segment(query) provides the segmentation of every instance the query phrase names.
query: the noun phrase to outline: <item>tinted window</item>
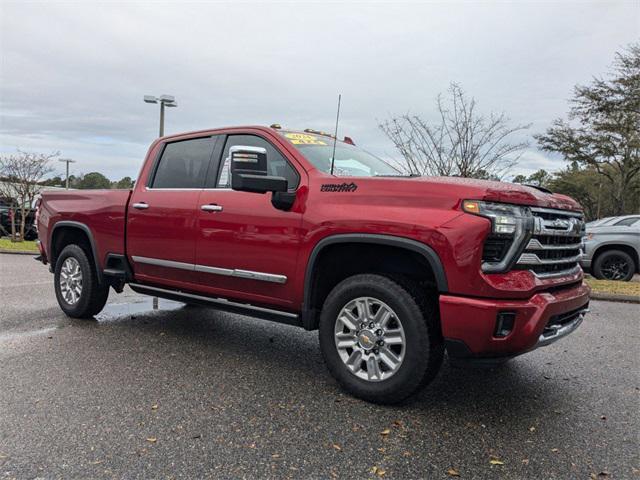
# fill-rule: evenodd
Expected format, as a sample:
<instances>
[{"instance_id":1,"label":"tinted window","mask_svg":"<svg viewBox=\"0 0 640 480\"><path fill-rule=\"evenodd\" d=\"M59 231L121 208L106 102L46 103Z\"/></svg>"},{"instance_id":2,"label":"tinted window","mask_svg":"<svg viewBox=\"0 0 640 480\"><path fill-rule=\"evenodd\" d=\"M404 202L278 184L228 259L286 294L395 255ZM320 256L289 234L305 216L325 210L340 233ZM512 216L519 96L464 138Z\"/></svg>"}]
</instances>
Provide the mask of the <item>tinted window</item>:
<instances>
[{"instance_id":1,"label":"tinted window","mask_svg":"<svg viewBox=\"0 0 640 480\"><path fill-rule=\"evenodd\" d=\"M263 138L253 135L230 135L227 139L222 158L224 163L221 169L217 184L218 188L226 188L230 187L230 179L229 170L230 162L228 157L230 147L238 145L264 147L267 152L267 166L269 175L278 176L286 178L289 186L289 190L295 190L299 183L299 177L297 171L293 168L279 151Z\"/></svg>"},{"instance_id":2,"label":"tinted window","mask_svg":"<svg viewBox=\"0 0 640 480\"><path fill-rule=\"evenodd\" d=\"M153 181L152 188L203 188L205 179L211 156L214 141L208 137L170 143L166 145L159 162Z\"/></svg>"},{"instance_id":3,"label":"tinted window","mask_svg":"<svg viewBox=\"0 0 640 480\"><path fill-rule=\"evenodd\" d=\"M631 217L619 221L614 224L616 226L630 226L634 224L640 220L640 218L636 217Z\"/></svg>"}]
</instances>

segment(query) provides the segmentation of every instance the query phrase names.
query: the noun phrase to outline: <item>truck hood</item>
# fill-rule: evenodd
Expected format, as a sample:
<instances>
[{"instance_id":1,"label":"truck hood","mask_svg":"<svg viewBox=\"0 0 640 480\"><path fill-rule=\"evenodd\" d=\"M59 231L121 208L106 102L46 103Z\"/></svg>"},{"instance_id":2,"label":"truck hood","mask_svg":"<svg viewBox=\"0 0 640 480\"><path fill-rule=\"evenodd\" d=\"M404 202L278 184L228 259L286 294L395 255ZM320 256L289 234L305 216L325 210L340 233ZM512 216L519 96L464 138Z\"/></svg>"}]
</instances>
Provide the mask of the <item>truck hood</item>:
<instances>
[{"instance_id":1,"label":"truck hood","mask_svg":"<svg viewBox=\"0 0 640 480\"><path fill-rule=\"evenodd\" d=\"M578 211L582 211L580 204L570 197L561 194L547 193L535 188L507 182L502 182L455 177L413 177L412 180L426 189L435 188L446 188L453 194L460 196L460 200L469 199L475 199L489 201L558 209Z\"/></svg>"}]
</instances>

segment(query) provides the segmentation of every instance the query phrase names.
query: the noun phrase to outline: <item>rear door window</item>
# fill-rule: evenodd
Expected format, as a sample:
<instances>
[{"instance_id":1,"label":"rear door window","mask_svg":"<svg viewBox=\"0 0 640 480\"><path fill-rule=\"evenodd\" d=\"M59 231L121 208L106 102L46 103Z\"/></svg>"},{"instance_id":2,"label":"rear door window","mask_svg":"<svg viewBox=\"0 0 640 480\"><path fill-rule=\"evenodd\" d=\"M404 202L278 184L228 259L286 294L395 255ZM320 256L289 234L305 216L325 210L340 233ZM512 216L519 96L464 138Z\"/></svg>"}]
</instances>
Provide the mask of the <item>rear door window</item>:
<instances>
[{"instance_id":1,"label":"rear door window","mask_svg":"<svg viewBox=\"0 0 640 480\"><path fill-rule=\"evenodd\" d=\"M169 143L164 148L151 183L150 188L203 188L211 161L213 149L216 141L216 137L205 137Z\"/></svg>"}]
</instances>

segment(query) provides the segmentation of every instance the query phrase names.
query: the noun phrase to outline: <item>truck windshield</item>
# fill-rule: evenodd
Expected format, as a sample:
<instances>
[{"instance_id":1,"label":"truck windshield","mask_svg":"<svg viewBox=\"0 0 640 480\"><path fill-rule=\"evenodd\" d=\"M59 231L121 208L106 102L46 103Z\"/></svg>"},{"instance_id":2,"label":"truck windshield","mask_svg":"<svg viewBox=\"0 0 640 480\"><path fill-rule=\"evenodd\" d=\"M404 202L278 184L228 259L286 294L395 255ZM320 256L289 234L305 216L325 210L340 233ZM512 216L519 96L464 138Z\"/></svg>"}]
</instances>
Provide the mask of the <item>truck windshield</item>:
<instances>
[{"instance_id":1,"label":"truck windshield","mask_svg":"<svg viewBox=\"0 0 640 480\"><path fill-rule=\"evenodd\" d=\"M381 159L353 145L337 140L335 150L335 158L333 174L337 176L357 176L362 177L385 176L401 176L402 173ZM281 134L297 149L318 169L329 174L331 170L331 161L333 153L333 138L306 133L282 132Z\"/></svg>"}]
</instances>

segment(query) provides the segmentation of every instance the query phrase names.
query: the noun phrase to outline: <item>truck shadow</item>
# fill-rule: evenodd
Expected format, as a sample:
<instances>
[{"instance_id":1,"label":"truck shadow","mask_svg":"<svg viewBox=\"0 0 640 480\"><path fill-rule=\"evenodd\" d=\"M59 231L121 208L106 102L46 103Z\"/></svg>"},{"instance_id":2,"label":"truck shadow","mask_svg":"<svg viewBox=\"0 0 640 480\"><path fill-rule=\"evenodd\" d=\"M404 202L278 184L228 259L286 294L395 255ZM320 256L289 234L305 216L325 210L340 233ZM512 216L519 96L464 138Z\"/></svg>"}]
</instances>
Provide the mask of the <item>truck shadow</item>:
<instances>
[{"instance_id":1,"label":"truck shadow","mask_svg":"<svg viewBox=\"0 0 640 480\"><path fill-rule=\"evenodd\" d=\"M198 352L196 362L214 364L221 356L231 361L239 361L237 382L249 383L251 388L264 389L268 386L290 383L285 390L306 389L300 396L314 395L331 397L330 402L337 397L343 402L372 411L385 411L391 414L400 410L418 412L446 409L450 414L473 418L506 409L510 416L522 414L524 422L531 415L539 416L541 411L561 411L563 401L572 395L566 389L568 379L559 377L547 363L554 358L548 355L530 354L493 369L469 369L452 367L446 359L438 376L424 391L409 401L397 406L383 406L368 404L344 394L326 369L320 352L316 332L308 332L298 328L203 308L184 306L172 302L159 310L134 313L121 306L105 312L99 320L100 326L135 330L134 335L162 334L168 352ZM263 391L265 395L279 396L277 389Z\"/></svg>"}]
</instances>

